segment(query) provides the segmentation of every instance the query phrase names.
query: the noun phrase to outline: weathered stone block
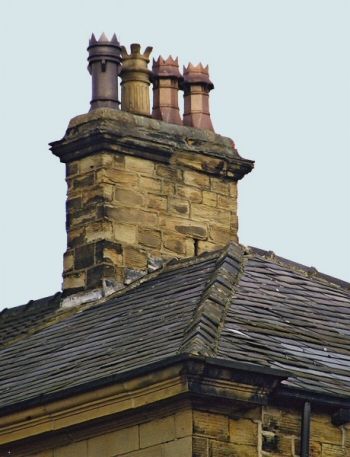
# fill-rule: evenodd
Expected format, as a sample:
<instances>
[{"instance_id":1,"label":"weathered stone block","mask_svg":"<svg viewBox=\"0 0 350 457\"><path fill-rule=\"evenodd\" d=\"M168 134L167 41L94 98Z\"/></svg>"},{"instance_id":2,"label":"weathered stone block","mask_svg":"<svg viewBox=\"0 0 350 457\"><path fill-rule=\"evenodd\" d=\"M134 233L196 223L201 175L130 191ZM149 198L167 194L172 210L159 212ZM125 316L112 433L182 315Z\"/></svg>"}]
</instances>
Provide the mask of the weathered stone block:
<instances>
[{"instance_id":1,"label":"weathered stone block","mask_svg":"<svg viewBox=\"0 0 350 457\"><path fill-rule=\"evenodd\" d=\"M99 240L108 240L112 241L114 239L113 226L112 222L108 221L98 221L87 225L85 229L85 241L87 243Z\"/></svg>"},{"instance_id":2,"label":"weathered stone block","mask_svg":"<svg viewBox=\"0 0 350 457\"><path fill-rule=\"evenodd\" d=\"M81 209L82 205L82 199L79 195L79 197L74 197L66 200L66 211L69 212L73 212L74 210Z\"/></svg>"},{"instance_id":3,"label":"weathered stone block","mask_svg":"<svg viewBox=\"0 0 350 457\"><path fill-rule=\"evenodd\" d=\"M218 249L223 246L224 246L224 244L222 245L215 243L211 243L213 242L199 240L198 243L198 254L200 254L206 252L210 252Z\"/></svg>"},{"instance_id":4,"label":"weathered stone block","mask_svg":"<svg viewBox=\"0 0 350 457\"><path fill-rule=\"evenodd\" d=\"M179 438L187 436L192 435L192 424L193 422L192 409L189 409L181 411L175 413L175 424L176 438Z\"/></svg>"},{"instance_id":5,"label":"weathered stone block","mask_svg":"<svg viewBox=\"0 0 350 457\"><path fill-rule=\"evenodd\" d=\"M91 206L93 207L84 208L77 210L73 213L67 213L66 218L66 222L67 228L79 226L95 221L99 219L99 215L98 212L99 208L95 206Z\"/></svg>"},{"instance_id":6,"label":"weathered stone block","mask_svg":"<svg viewBox=\"0 0 350 457\"><path fill-rule=\"evenodd\" d=\"M210 457L258 457L258 447L256 446L241 445L237 444L227 443L211 440L209 442L209 453Z\"/></svg>"},{"instance_id":7,"label":"weathered stone block","mask_svg":"<svg viewBox=\"0 0 350 457\"><path fill-rule=\"evenodd\" d=\"M114 184L123 188L134 188L138 186L138 181L139 179L137 173L128 172L123 170L113 169L101 169L96 172L96 182L101 183Z\"/></svg>"},{"instance_id":8,"label":"weathered stone block","mask_svg":"<svg viewBox=\"0 0 350 457\"><path fill-rule=\"evenodd\" d=\"M203 204L210 206L216 207L217 205L217 194L213 192L207 191L203 191L202 195L203 197L203 201L202 199Z\"/></svg>"},{"instance_id":9,"label":"weathered stone block","mask_svg":"<svg viewBox=\"0 0 350 457\"><path fill-rule=\"evenodd\" d=\"M162 445L163 457L192 457L192 437L184 437L186 438L177 439L173 441L170 441Z\"/></svg>"},{"instance_id":10,"label":"weathered stone block","mask_svg":"<svg viewBox=\"0 0 350 457\"><path fill-rule=\"evenodd\" d=\"M160 419L154 420L140 425L140 447L143 448L155 445L161 443L174 440L176 436L175 427L175 417L173 415Z\"/></svg>"},{"instance_id":11,"label":"weathered stone block","mask_svg":"<svg viewBox=\"0 0 350 457\"><path fill-rule=\"evenodd\" d=\"M113 197L114 186L110 184L104 184L100 185L94 186L85 190L82 195L82 204L85 209L88 206L93 206L101 203L110 202Z\"/></svg>"},{"instance_id":12,"label":"weathered stone block","mask_svg":"<svg viewBox=\"0 0 350 457\"><path fill-rule=\"evenodd\" d=\"M176 157L176 161L178 165L198 170L205 171L212 173L219 173L225 168L225 164L223 160L216 158L204 155L196 154L189 154L179 153Z\"/></svg>"},{"instance_id":13,"label":"weathered stone block","mask_svg":"<svg viewBox=\"0 0 350 457\"><path fill-rule=\"evenodd\" d=\"M120 244L112 241L104 240L99 240L95 245L95 260L96 264L105 263L110 263L114 265L121 265L122 261L122 248Z\"/></svg>"},{"instance_id":14,"label":"weathered stone block","mask_svg":"<svg viewBox=\"0 0 350 457\"><path fill-rule=\"evenodd\" d=\"M179 236L173 235L164 234L163 237L163 244L164 248L177 254L184 255L186 254L186 247L185 238L180 238Z\"/></svg>"},{"instance_id":15,"label":"weathered stone block","mask_svg":"<svg viewBox=\"0 0 350 457\"><path fill-rule=\"evenodd\" d=\"M224 245L229 243L231 239L231 233L229 229L227 228L222 227L214 225L210 225L209 228L209 240L215 243L218 243L218 245Z\"/></svg>"},{"instance_id":16,"label":"weathered stone block","mask_svg":"<svg viewBox=\"0 0 350 457\"><path fill-rule=\"evenodd\" d=\"M95 244L91 243L93 244L86 244L82 246L78 247L75 248L74 255L74 268L77 270L82 269L93 266L94 265L95 257Z\"/></svg>"},{"instance_id":17,"label":"weathered stone block","mask_svg":"<svg viewBox=\"0 0 350 457\"><path fill-rule=\"evenodd\" d=\"M172 182L164 179L162 183L161 190L162 194L169 196L174 195L175 193L175 183Z\"/></svg>"},{"instance_id":18,"label":"weathered stone block","mask_svg":"<svg viewBox=\"0 0 350 457\"><path fill-rule=\"evenodd\" d=\"M229 183L230 185L230 182L222 181L224 180L215 177L211 177L210 180L210 187L212 191L219 194L228 195L230 190Z\"/></svg>"},{"instance_id":19,"label":"weathered stone block","mask_svg":"<svg viewBox=\"0 0 350 457\"><path fill-rule=\"evenodd\" d=\"M107 279L113 281L116 279L116 273L115 269L113 265L100 264L89 269L87 271L86 288L95 288L102 287L103 281Z\"/></svg>"},{"instance_id":20,"label":"weathered stone block","mask_svg":"<svg viewBox=\"0 0 350 457\"><path fill-rule=\"evenodd\" d=\"M85 440L83 441L77 442L63 447L57 448L54 450L53 455L55 457L70 457L83 456L87 455L87 441Z\"/></svg>"},{"instance_id":21,"label":"weathered stone block","mask_svg":"<svg viewBox=\"0 0 350 457\"><path fill-rule=\"evenodd\" d=\"M152 178L141 176L140 179L139 183L141 191L160 192L161 190L161 180L159 179Z\"/></svg>"},{"instance_id":22,"label":"weathered stone block","mask_svg":"<svg viewBox=\"0 0 350 457\"><path fill-rule=\"evenodd\" d=\"M195 239L203 239L207 238L207 230L206 226L196 224L190 225L185 224L187 225L177 225L175 226L175 230L179 233L189 236Z\"/></svg>"},{"instance_id":23,"label":"weathered stone block","mask_svg":"<svg viewBox=\"0 0 350 457\"><path fill-rule=\"evenodd\" d=\"M229 210L235 207L235 203L232 197L229 197L218 194L217 199L217 205L220 209L221 208Z\"/></svg>"},{"instance_id":24,"label":"weathered stone block","mask_svg":"<svg viewBox=\"0 0 350 457\"><path fill-rule=\"evenodd\" d=\"M288 409L280 412L280 418L278 422L278 426L281 433L292 434L298 436L300 432L301 426L301 416L299 411Z\"/></svg>"},{"instance_id":25,"label":"weathered stone block","mask_svg":"<svg viewBox=\"0 0 350 457\"><path fill-rule=\"evenodd\" d=\"M312 418L311 423L311 435L313 440L323 442L321 443L338 444L342 444L342 432L340 428L333 425L329 416L323 415L319 415Z\"/></svg>"},{"instance_id":26,"label":"weathered stone block","mask_svg":"<svg viewBox=\"0 0 350 457\"><path fill-rule=\"evenodd\" d=\"M322 449L321 443L313 441L311 441L310 444L310 457L321 457ZM299 455L300 455L300 441L296 439L294 442L294 454Z\"/></svg>"},{"instance_id":27,"label":"weathered stone block","mask_svg":"<svg viewBox=\"0 0 350 457\"><path fill-rule=\"evenodd\" d=\"M170 214L173 214L181 216L188 216L190 208L189 203L188 201L180 199L170 197L168 200L168 210Z\"/></svg>"},{"instance_id":28,"label":"weathered stone block","mask_svg":"<svg viewBox=\"0 0 350 457\"><path fill-rule=\"evenodd\" d=\"M72 162L66 164L66 174L67 178L68 176L70 177L79 173L79 162Z\"/></svg>"},{"instance_id":29,"label":"weathered stone block","mask_svg":"<svg viewBox=\"0 0 350 457\"><path fill-rule=\"evenodd\" d=\"M125 156L125 169L130 170L146 174L148 174L152 175L154 171L155 165L152 161L140 158L129 156Z\"/></svg>"},{"instance_id":30,"label":"weathered stone block","mask_svg":"<svg viewBox=\"0 0 350 457\"><path fill-rule=\"evenodd\" d=\"M68 241L68 248L74 248L74 247L82 244L85 240L85 230L84 226L79 228L72 228L67 231Z\"/></svg>"},{"instance_id":31,"label":"weathered stone block","mask_svg":"<svg viewBox=\"0 0 350 457\"><path fill-rule=\"evenodd\" d=\"M138 233L138 242L143 245L159 249L161 245L161 233L159 230L147 229L139 228Z\"/></svg>"},{"instance_id":32,"label":"weathered stone block","mask_svg":"<svg viewBox=\"0 0 350 457\"><path fill-rule=\"evenodd\" d=\"M191 208L191 218L195 220L211 221L222 225L229 226L230 222L230 213L226 211L208 206L208 205L192 203Z\"/></svg>"},{"instance_id":33,"label":"weathered stone block","mask_svg":"<svg viewBox=\"0 0 350 457\"><path fill-rule=\"evenodd\" d=\"M102 454L105 457L111 457L139 449L139 441L138 426L134 426L92 438L87 441L88 457L101 457ZM87 454L77 454L75 457L85 455Z\"/></svg>"},{"instance_id":34,"label":"weathered stone block","mask_svg":"<svg viewBox=\"0 0 350 457\"><path fill-rule=\"evenodd\" d=\"M197 436L193 436L192 445L192 451L193 457L208 457L209 455L209 442L208 438L201 437Z\"/></svg>"},{"instance_id":35,"label":"weathered stone block","mask_svg":"<svg viewBox=\"0 0 350 457\"><path fill-rule=\"evenodd\" d=\"M131 189L125 189L117 188L115 191L115 195L114 197L116 201L122 203L123 205L130 206L132 207L143 206L144 200L143 196L141 193Z\"/></svg>"},{"instance_id":36,"label":"weathered stone block","mask_svg":"<svg viewBox=\"0 0 350 457\"><path fill-rule=\"evenodd\" d=\"M154 194L148 194L147 197L147 207L152 209L163 210L163 211L167 210L167 198L163 196Z\"/></svg>"},{"instance_id":37,"label":"weathered stone block","mask_svg":"<svg viewBox=\"0 0 350 457\"><path fill-rule=\"evenodd\" d=\"M185 241L186 257L191 257L195 255L196 254L195 241L197 240L190 238L186 238Z\"/></svg>"},{"instance_id":38,"label":"weathered stone block","mask_svg":"<svg viewBox=\"0 0 350 457\"><path fill-rule=\"evenodd\" d=\"M124 157L120 155L116 154L103 153L99 153L91 156L84 157L79 160L79 165L80 173L84 173L102 168L112 169L117 168L124 169Z\"/></svg>"},{"instance_id":39,"label":"weathered stone block","mask_svg":"<svg viewBox=\"0 0 350 457\"><path fill-rule=\"evenodd\" d=\"M114 237L116 241L123 242L130 244L132 244L136 243L138 230L136 225L135 225L115 223L113 224L114 230Z\"/></svg>"},{"instance_id":40,"label":"weathered stone block","mask_svg":"<svg viewBox=\"0 0 350 457\"><path fill-rule=\"evenodd\" d=\"M210 181L208 176L206 174L198 172L193 171L189 171L185 170L183 174L184 183L193 186L198 187L203 190L204 189L209 189L210 185Z\"/></svg>"},{"instance_id":41,"label":"weathered stone block","mask_svg":"<svg viewBox=\"0 0 350 457\"><path fill-rule=\"evenodd\" d=\"M72 270L74 267L74 252L73 250L69 250L64 253L64 272L66 272Z\"/></svg>"},{"instance_id":42,"label":"weathered stone block","mask_svg":"<svg viewBox=\"0 0 350 457\"><path fill-rule=\"evenodd\" d=\"M164 457L163 453L162 444L142 449L129 453L116 456L114 457Z\"/></svg>"},{"instance_id":43,"label":"weathered stone block","mask_svg":"<svg viewBox=\"0 0 350 457\"><path fill-rule=\"evenodd\" d=\"M64 274L63 281L63 288L64 290L69 289L81 289L85 287L86 281L86 275L84 271L83 272L73 273Z\"/></svg>"},{"instance_id":44,"label":"weathered stone block","mask_svg":"<svg viewBox=\"0 0 350 457\"><path fill-rule=\"evenodd\" d=\"M345 447L341 445L337 445L329 444L322 443L322 451L321 456L324 457L346 457L346 449ZM348 451L349 453L349 448Z\"/></svg>"},{"instance_id":45,"label":"weathered stone block","mask_svg":"<svg viewBox=\"0 0 350 457\"><path fill-rule=\"evenodd\" d=\"M193 411L193 430L194 434L198 434L207 436L215 438L222 441L229 441L229 420L227 416L199 411Z\"/></svg>"},{"instance_id":46,"label":"weathered stone block","mask_svg":"<svg viewBox=\"0 0 350 457\"><path fill-rule=\"evenodd\" d=\"M231 196L235 199L237 198L238 188L238 186L236 182L230 182L229 185L229 192L230 196Z\"/></svg>"},{"instance_id":47,"label":"weathered stone block","mask_svg":"<svg viewBox=\"0 0 350 457\"><path fill-rule=\"evenodd\" d=\"M258 424L252 420L246 419L239 419L237 420L229 420L230 442L237 444L242 444L253 445L257 446L258 442Z\"/></svg>"},{"instance_id":48,"label":"weathered stone block","mask_svg":"<svg viewBox=\"0 0 350 457\"><path fill-rule=\"evenodd\" d=\"M183 198L188 200L191 202L198 203L202 202L202 194L201 190L198 189L190 186L181 185L177 185L176 188L176 195Z\"/></svg>"},{"instance_id":49,"label":"weathered stone block","mask_svg":"<svg viewBox=\"0 0 350 457\"><path fill-rule=\"evenodd\" d=\"M156 165L156 175L170 180L175 181L178 179L181 179L181 171L175 167L171 167L166 165L158 164L160 165Z\"/></svg>"},{"instance_id":50,"label":"weathered stone block","mask_svg":"<svg viewBox=\"0 0 350 457\"><path fill-rule=\"evenodd\" d=\"M197 238L207 238L207 225L202 222L191 221L183 218L176 217L169 215L159 217L160 226L167 230L179 233L183 235L190 236Z\"/></svg>"},{"instance_id":51,"label":"weathered stone block","mask_svg":"<svg viewBox=\"0 0 350 457\"><path fill-rule=\"evenodd\" d=\"M107 217L120 223L135 225L141 225L145 226L154 227L158 224L158 215L154 212L150 212L139 209L123 207L106 207L105 212Z\"/></svg>"},{"instance_id":52,"label":"weathered stone block","mask_svg":"<svg viewBox=\"0 0 350 457\"><path fill-rule=\"evenodd\" d=\"M128 267L138 269L146 269L147 267L147 255L144 250L143 252L141 249L131 246L125 246L123 250L124 260L125 265Z\"/></svg>"},{"instance_id":53,"label":"weathered stone block","mask_svg":"<svg viewBox=\"0 0 350 457\"><path fill-rule=\"evenodd\" d=\"M91 186L95 183L95 176L94 172L93 172L74 178L73 183L73 188L76 189L84 189Z\"/></svg>"}]
</instances>

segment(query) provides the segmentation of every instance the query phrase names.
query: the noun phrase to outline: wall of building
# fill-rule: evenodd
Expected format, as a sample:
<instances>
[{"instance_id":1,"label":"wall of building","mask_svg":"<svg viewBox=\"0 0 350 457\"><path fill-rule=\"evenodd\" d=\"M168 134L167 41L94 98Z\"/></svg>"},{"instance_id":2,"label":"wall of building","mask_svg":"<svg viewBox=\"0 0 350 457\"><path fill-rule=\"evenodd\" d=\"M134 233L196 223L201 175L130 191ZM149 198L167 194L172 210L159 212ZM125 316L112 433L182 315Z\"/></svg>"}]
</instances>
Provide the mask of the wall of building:
<instances>
[{"instance_id":1,"label":"wall of building","mask_svg":"<svg viewBox=\"0 0 350 457\"><path fill-rule=\"evenodd\" d=\"M298 456L300 443L300 411L289 409L282 410L274 407L256 407L244 413L230 414L219 414L201 410L186 409L154 419L122 428L100 435L49 450L34 455L38 457L168 457L257 457ZM317 414L312 416L310 457L348 457L350 453L350 426L337 427L332 424L329 416L325 414Z\"/></svg>"},{"instance_id":2,"label":"wall of building","mask_svg":"<svg viewBox=\"0 0 350 457\"><path fill-rule=\"evenodd\" d=\"M94 437L72 443L68 445L41 452L38 454L32 454L36 457L112 457L117 456L140 457L192 457L192 412L188 409L157 419L153 419L140 424L130 426L123 428Z\"/></svg>"},{"instance_id":3,"label":"wall of building","mask_svg":"<svg viewBox=\"0 0 350 457\"><path fill-rule=\"evenodd\" d=\"M106 153L91 156L67 164L67 182L68 186L67 215L68 247L64 263L64 289L90 288L102 286L99 282L101 277L116 278L117 282L124 283L127 268L147 271L151 257L159 258L188 257L226 245L231 240L237 241L238 222L237 217L237 183L231 179L227 179L199 171L208 168L215 168L217 159L201 155L188 157L176 153L169 165L131 156Z\"/></svg>"},{"instance_id":4,"label":"wall of building","mask_svg":"<svg viewBox=\"0 0 350 457\"><path fill-rule=\"evenodd\" d=\"M268 406L251 410L243 414L229 416L225 415L195 411L193 416L194 420L193 425L194 436L193 441L193 457L227 457L231 456L252 457L296 456L300 455L300 438L301 416L300 411L289 409L280 409ZM311 424L310 457L346 457L350 455L350 427L337 427L332 425L330 416L325 414L313 414Z\"/></svg>"}]
</instances>

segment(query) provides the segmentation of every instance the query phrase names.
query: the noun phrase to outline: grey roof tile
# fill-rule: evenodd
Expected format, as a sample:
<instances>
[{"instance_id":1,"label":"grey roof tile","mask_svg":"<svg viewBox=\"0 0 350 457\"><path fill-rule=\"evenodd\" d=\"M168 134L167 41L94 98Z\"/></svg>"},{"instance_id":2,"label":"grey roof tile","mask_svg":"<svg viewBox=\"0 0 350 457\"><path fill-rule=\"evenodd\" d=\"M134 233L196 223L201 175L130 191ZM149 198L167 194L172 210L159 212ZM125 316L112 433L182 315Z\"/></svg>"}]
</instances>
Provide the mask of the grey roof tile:
<instances>
[{"instance_id":1,"label":"grey roof tile","mask_svg":"<svg viewBox=\"0 0 350 457\"><path fill-rule=\"evenodd\" d=\"M128 371L183 353L197 354L224 360L239 361L260 366L287 370L291 375L283 382L285 386L317 393L350 398L350 293L348 284L261 250L253 249L246 250L233 243L224 250L179 262L173 262L159 272L153 273L106 300L89 308L46 325L58 310L59 297L47 299L0 314L0 329L10 326L2 341L6 342L0 353L0 408L48 395Z\"/></svg>"}]
</instances>

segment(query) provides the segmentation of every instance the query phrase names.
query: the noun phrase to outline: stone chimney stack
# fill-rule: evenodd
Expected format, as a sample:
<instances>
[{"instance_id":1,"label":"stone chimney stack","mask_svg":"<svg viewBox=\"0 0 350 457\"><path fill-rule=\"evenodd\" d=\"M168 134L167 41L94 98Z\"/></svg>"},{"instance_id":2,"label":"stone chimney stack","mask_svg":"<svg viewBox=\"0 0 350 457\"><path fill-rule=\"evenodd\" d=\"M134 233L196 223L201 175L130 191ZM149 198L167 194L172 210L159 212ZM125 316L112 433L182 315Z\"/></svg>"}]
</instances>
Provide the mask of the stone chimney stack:
<instances>
[{"instance_id":1,"label":"stone chimney stack","mask_svg":"<svg viewBox=\"0 0 350 457\"><path fill-rule=\"evenodd\" d=\"M183 79L179 71L178 58L174 60L170 55L165 61L160 55L157 61L153 60L153 65L152 69L153 73L153 109L152 114L153 118L176 124L182 124L179 110L178 101L179 82L183 80Z\"/></svg>"},{"instance_id":2,"label":"stone chimney stack","mask_svg":"<svg viewBox=\"0 0 350 457\"><path fill-rule=\"evenodd\" d=\"M121 104L122 110L132 113L142 115L150 116L150 105L149 88L151 81L151 72L147 66L149 62L149 57L153 47L147 47L142 55L140 51L141 48L139 44L131 44L131 50L130 54L127 53L126 48L122 45L122 59L123 63L120 75L122 80L121 85Z\"/></svg>"},{"instance_id":3,"label":"stone chimney stack","mask_svg":"<svg viewBox=\"0 0 350 457\"><path fill-rule=\"evenodd\" d=\"M204 129L214 130L213 127L210 116L209 105L209 92L215 87L209 78L209 71L208 66L203 67L201 63L199 65L195 66L189 63L188 67L183 69L184 83L183 81L184 97L184 109L183 124L189 126Z\"/></svg>"},{"instance_id":4,"label":"stone chimney stack","mask_svg":"<svg viewBox=\"0 0 350 457\"><path fill-rule=\"evenodd\" d=\"M103 291L122 287L172 258L189 257L224 246L231 240L238 241L237 194L237 182L252 169L254 163L239 156L231 139L215 134L212 130L208 107L208 94L213 85L209 79L207 68L189 66L185 71L185 125L176 125L180 119L176 102L177 87L180 77L177 67L177 59L159 59L154 64L155 98L154 115L162 120L150 118L149 89L151 74L147 67L151 47L141 54L139 45L133 44L129 55L122 47L122 109L118 111L116 82L119 65L119 44L114 36L110 43L103 34L98 41L92 36L89 47L89 70L92 74L93 90L92 110L71 120L65 135L61 140L51 143L52 152L66 165L67 195L66 211L67 249L64 255L63 288L65 294L94 290Z\"/></svg>"},{"instance_id":5,"label":"stone chimney stack","mask_svg":"<svg viewBox=\"0 0 350 457\"><path fill-rule=\"evenodd\" d=\"M121 49L115 33L110 42L104 33L100 37L97 41L94 34L92 35L87 49L89 53L88 62L88 69L92 77L92 91L91 110L103 107L119 109L118 92L118 84L117 80L121 58Z\"/></svg>"}]
</instances>

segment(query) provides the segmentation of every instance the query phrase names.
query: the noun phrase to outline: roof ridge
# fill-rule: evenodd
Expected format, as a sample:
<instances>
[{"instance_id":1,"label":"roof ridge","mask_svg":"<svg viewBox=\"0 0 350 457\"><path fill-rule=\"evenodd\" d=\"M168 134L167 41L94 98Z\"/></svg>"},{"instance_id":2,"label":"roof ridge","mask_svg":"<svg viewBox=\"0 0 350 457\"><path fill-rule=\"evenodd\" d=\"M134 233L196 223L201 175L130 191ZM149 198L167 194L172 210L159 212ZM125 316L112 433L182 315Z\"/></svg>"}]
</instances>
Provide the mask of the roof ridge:
<instances>
[{"instance_id":1,"label":"roof ridge","mask_svg":"<svg viewBox=\"0 0 350 457\"><path fill-rule=\"evenodd\" d=\"M238 277L241 271L241 267L244 254L244 249L241 245L231 242L226 248L218 259L216 267L207 284L200 298L191 320L184 332L184 336L178 352L207 356L214 356L219 338L221 333L222 323L226 315L226 311L232 297Z\"/></svg>"},{"instance_id":2,"label":"roof ridge","mask_svg":"<svg viewBox=\"0 0 350 457\"><path fill-rule=\"evenodd\" d=\"M339 287L348 292L350 292L350 282L340 279L318 271L315 267L305 265L277 255L272 251L263 250L263 249L251 246L248 246L248 254L254 254L267 260L273 261L290 269L295 272L302 274L310 278L314 278L322 281L333 286Z\"/></svg>"}]
</instances>

